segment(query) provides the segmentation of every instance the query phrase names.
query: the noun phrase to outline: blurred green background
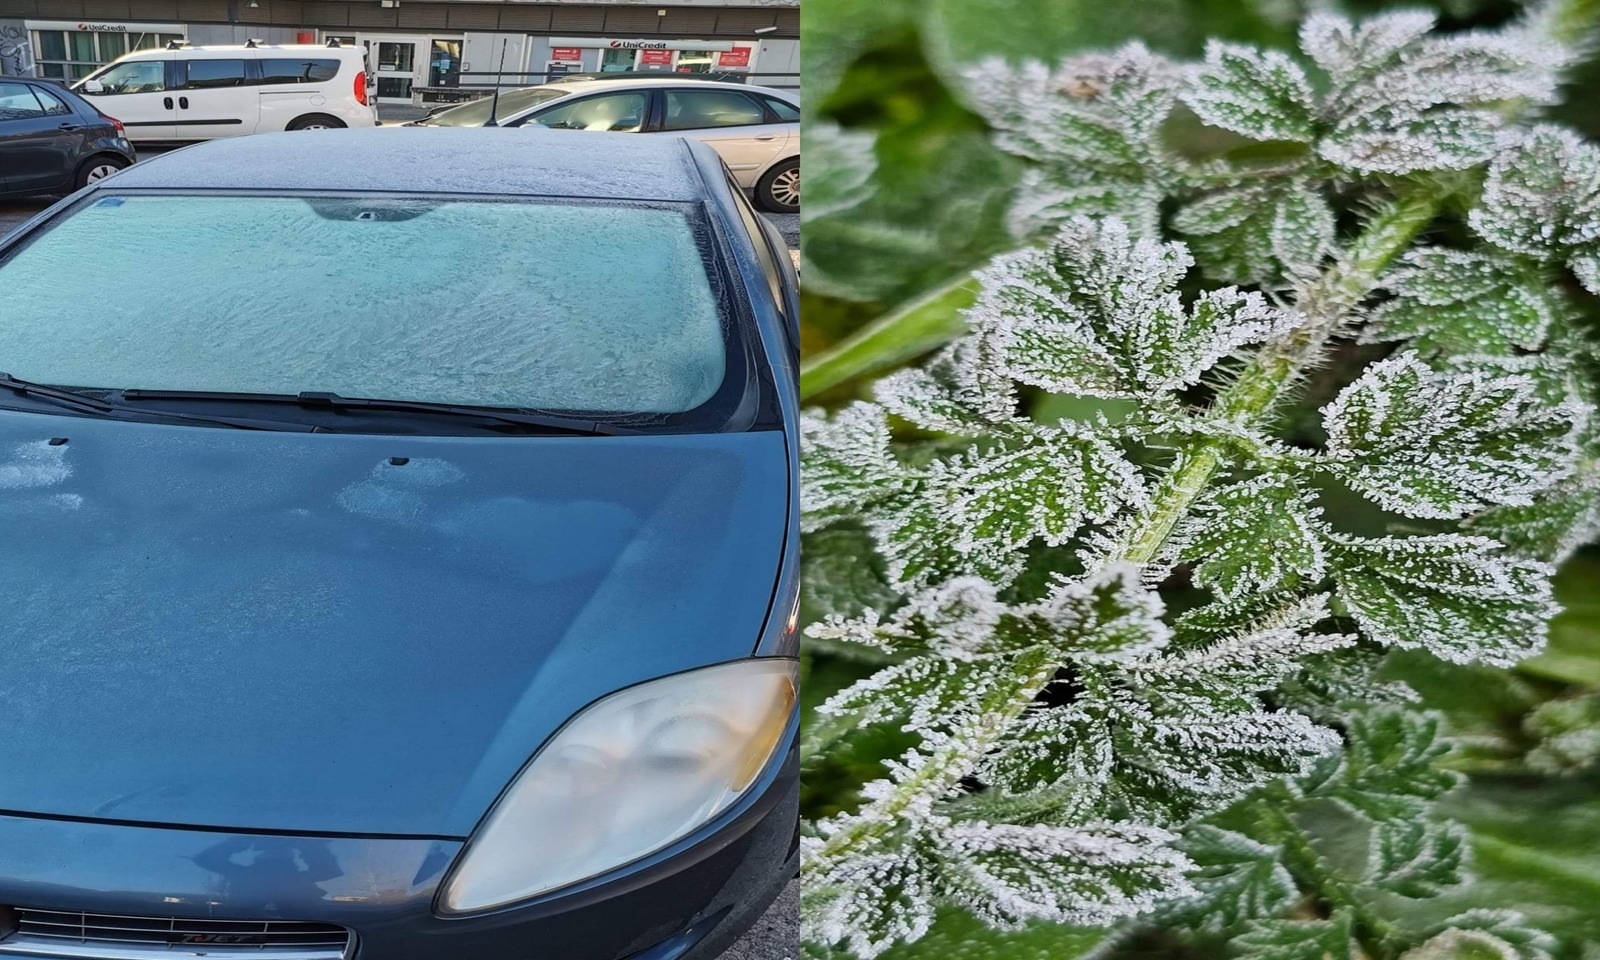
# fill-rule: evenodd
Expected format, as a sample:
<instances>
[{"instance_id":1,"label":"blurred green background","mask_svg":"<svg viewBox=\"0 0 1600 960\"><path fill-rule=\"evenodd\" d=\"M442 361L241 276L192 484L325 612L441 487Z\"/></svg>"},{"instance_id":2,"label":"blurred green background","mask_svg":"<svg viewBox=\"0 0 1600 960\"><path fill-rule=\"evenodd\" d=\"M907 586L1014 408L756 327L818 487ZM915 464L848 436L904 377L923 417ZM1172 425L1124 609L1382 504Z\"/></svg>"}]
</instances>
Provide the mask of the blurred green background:
<instances>
[{"instance_id":1,"label":"blurred green background","mask_svg":"<svg viewBox=\"0 0 1600 960\"><path fill-rule=\"evenodd\" d=\"M1138 39L1168 55L1196 59L1210 36L1290 49L1301 17L1323 9L1358 16L1390 8L1433 7L1446 30L1499 26L1523 9L1509 0L1457 0L1403 4L1366 0L880 0L804 0L803 11L808 206L802 217L804 390L808 403L833 406L862 394L874 374L892 368L959 330L959 310L971 301L968 275L991 255L1017 245L1004 223L1018 173L1017 161L990 145L985 121L962 103L953 78L989 58L1053 60ZM1558 595L1568 610L1555 623L1548 652L1512 671L1401 662L1394 667L1447 716L1463 747L1450 763L1472 774L1469 785L1449 803L1450 812L1472 828L1479 881L1416 908L1442 918L1471 907L1517 909L1562 939L1564 956L1600 960L1600 552L1591 547L1571 560L1558 575ZM1001 946L1007 958L1038 960L1072 957L1100 942L1100 934L1047 927L1007 935L984 930L968 918L948 915L923 942L891 951L889 960L992 955L962 946L977 941ZM856 787L907 744L892 731L857 738L846 755L806 770L802 812L810 819L853 805ZM862 537L857 570L807 569L803 620L870 602L876 589L869 546ZM1572 73L1565 103L1548 116L1600 139L1600 55ZM811 645L803 698L808 708L875 666ZM1352 497L1326 506L1353 528L1385 520L1363 501ZM1144 944L1144 955L1218 956L1158 940ZM892 336L873 336L874 324L901 315L917 320ZM860 537L847 529L816 536Z\"/></svg>"}]
</instances>

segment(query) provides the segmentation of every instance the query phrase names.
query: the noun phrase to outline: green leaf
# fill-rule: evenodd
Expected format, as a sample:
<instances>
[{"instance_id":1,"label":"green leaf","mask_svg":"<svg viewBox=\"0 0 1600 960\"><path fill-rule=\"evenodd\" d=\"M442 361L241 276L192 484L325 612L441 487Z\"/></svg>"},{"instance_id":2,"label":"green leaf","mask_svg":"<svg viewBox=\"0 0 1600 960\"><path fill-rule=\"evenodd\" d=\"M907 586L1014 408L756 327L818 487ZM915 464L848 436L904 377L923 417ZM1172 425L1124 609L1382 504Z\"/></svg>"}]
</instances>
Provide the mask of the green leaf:
<instances>
[{"instance_id":1,"label":"green leaf","mask_svg":"<svg viewBox=\"0 0 1600 960\"><path fill-rule=\"evenodd\" d=\"M827 350L805 358L800 371L800 390L802 398L807 399L850 380L879 371L934 349L959 335L966 327L962 312L974 302L978 286L969 274L962 274L950 281L938 285L884 313L877 319Z\"/></svg>"},{"instance_id":2,"label":"green leaf","mask_svg":"<svg viewBox=\"0 0 1600 960\"><path fill-rule=\"evenodd\" d=\"M945 895L993 926L1014 929L1029 920L1041 919L1081 926L1101 925L1147 909L1160 897L1189 891L1182 874L1189 862L1170 846L1172 835L1154 828L1129 824L1107 824L1078 828L1032 825L994 824L970 821L952 824L943 835L950 846Z\"/></svg>"},{"instance_id":3,"label":"green leaf","mask_svg":"<svg viewBox=\"0 0 1600 960\"><path fill-rule=\"evenodd\" d=\"M874 137L865 132L844 130L836 123L818 120L807 125L804 133L806 150L808 154L805 203L801 221L842 211L859 204L871 194L870 179L875 169Z\"/></svg>"},{"instance_id":4,"label":"green leaf","mask_svg":"<svg viewBox=\"0 0 1600 960\"><path fill-rule=\"evenodd\" d=\"M1584 411L1545 403L1538 395L1533 378L1486 369L1432 370L1413 354L1403 353L1374 364L1322 411L1328 436L1325 466L1346 483L1386 509L1414 517L1452 519L1489 506L1524 504L1571 473L1576 459L1575 428Z\"/></svg>"},{"instance_id":5,"label":"green leaf","mask_svg":"<svg viewBox=\"0 0 1600 960\"><path fill-rule=\"evenodd\" d=\"M880 960L1060 960L1071 960L1086 955L1104 941L1108 931L1100 928L1078 928L1049 922L1034 922L1016 930L999 930L974 917L968 912L952 908L940 911L936 920L926 936L914 943L897 946L880 955Z\"/></svg>"},{"instance_id":6,"label":"green leaf","mask_svg":"<svg viewBox=\"0 0 1600 960\"><path fill-rule=\"evenodd\" d=\"M1207 44L1206 61L1182 99L1205 123L1257 140L1276 140L1312 143L1317 136L1316 109L1309 81L1298 65L1283 53L1212 40Z\"/></svg>"},{"instance_id":7,"label":"green leaf","mask_svg":"<svg viewBox=\"0 0 1600 960\"><path fill-rule=\"evenodd\" d=\"M1178 923L1203 932L1223 934L1249 921L1269 918L1300 896L1298 886L1281 861L1282 849L1264 844L1242 834L1203 823L1186 831L1182 849L1197 866L1189 875L1200 896L1162 910L1158 915L1161 925Z\"/></svg>"},{"instance_id":8,"label":"green leaf","mask_svg":"<svg viewBox=\"0 0 1600 960\"><path fill-rule=\"evenodd\" d=\"M1318 524L1319 512L1296 477L1269 473L1217 489L1195 513L1180 558L1195 562L1194 581L1226 600L1293 588L1302 583L1317 583L1325 574L1325 560Z\"/></svg>"},{"instance_id":9,"label":"green leaf","mask_svg":"<svg viewBox=\"0 0 1600 960\"><path fill-rule=\"evenodd\" d=\"M1333 248L1336 214L1313 180L1277 177L1213 192L1181 208L1172 219L1172 228L1185 236L1198 262L1209 277L1224 282L1280 287L1298 277L1310 274Z\"/></svg>"},{"instance_id":10,"label":"green leaf","mask_svg":"<svg viewBox=\"0 0 1600 960\"><path fill-rule=\"evenodd\" d=\"M913 476L897 462L890 448L890 432L885 412L876 405L857 402L829 419L811 412L801 420L802 470L801 488L802 528L810 532L840 520L858 516L863 509L912 488Z\"/></svg>"},{"instance_id":11,"label":"green leaf","mask_svg":"<svg viewBox=\"0 0 1600 960\"><path fill-rule=\"evenodd\" d=\"M1104 523L1125 506L1141 503L1145 495L1139 474L1114 445L1082 428L1066 425L1060 428L1037 428L986 449L975 447L947 461L931 462L920 492L887 517L870 524L896 584L918 586L952 576L974 573L1002 586L1018 576L1027 558L1021 549L1038 539L1049 545L1064 545L1085 523Z\"/></svg>"},{"instance_id":12,"label":"green leaf","mask_svg":"<svg viewBox=\"0 0 1600 960\"><path fill-rule=\"evenodd\" d=\"M1468 217L1473 228L1488 241L1511 252L1553 261L1577 257L1587 264L1600 247L1600 150L1567 130L1543 126L1530 133L1524 141L1500 153L1491 165L1480 205ZM1592 282L1594 272L1583 266L1579 272Z\"/></svg>"},{"instance_id":13,"label":"green leaf","mask_svg":"<svg viewBox=\"0 0 1600 960\"><path fill-rule=\"evenodd\" d=\"M1447 534L1404 538L1339 538L1332 543L1337 596L1368 638L1379 644L1407 649L1421 649L1450 662L1511 666L1542 646L1549 618L1558 610L1552 601L1547 564L1504 556L1498 543L1484 538Z\"/></svg>"},{"instance_id":14,"label":"green leaf","mask_svg":"<svg viewBox=\"0 0 1600 960\"><path fill-rule=\"evenodd\" d=\"M1172 161L1158 135L1172 109L1182 82L1182 70L1135 42L1112 53L1074 57L1053 68L1037 62L1011 64L994 57L962 71L964 95L994 128L994 144L1033 163L1023 178L1011 219L1016 232L1026 235L1081 215L1116 216L1129 223L1138 237L1159 235L1159 201L1176 185Z\"/></svg>"},{"instance_id":15,"label":"green leaf","mask_svg":"<svg viewBox=\"0 0 1600 960\"><path fill-rule=\"evenodd\" d=\"M1302 785L1308 797L1327 799L1376 822L1412 822L1424 816L1429 805L1461 782L1461 776L1439 766L1439 762L1451 747L1441 738L1439 717L1420 711L1396 708L1380 708L1358 712L1349 719L1346 730L1346 749L1337 766Z\"/></svg>"},{"instance_id":16,"label":"green leaf","mask_svg":"<svg viewBox=\"0 0 1600 960\"><path fill-rule=\"evenodd\" d=\"M1370 864L1366 882L1378 888L1407 898L1428 898L1460 883L1465 845L1464 831L1453 824L1412 820L1381 822L1374 831Z\"/></svg>"},{"instance_id":17,"label":"green leaf","mask_svg":"<svg viewBox=\"0 0 1600 960\"><path fill-rule=\"evenodd\" d=\"M873 958L898 941L913 940L925 933L933 922L933 877L926 862L913 849L836 859L828 871L808 873L802 886L800 910L803 938L827 946L840 944L860 958ZM873 896L861 897L860 889L872 890Z\"/></svg>"},{"instance_id":18,"label":"green leaf","mask_svg":"<svg viewBox=\"0 0 1600 960\"><path fill-rule=\"evenodd\" d=\"M1260 294L1226 289L1203 293L1186 311L1175 289L1193 263L1183 245L1134 240L1127 225L1117 220L1097 222L1079 218L1062 228L1047 247L1027 249L1001 257L979 275L984 289L969 316L976 334L993 343L992 356L1002 375L1054 392L1103 397L1146 398L1197 382L1212 365L1243 345L1263 341L1295 323L1294 317L1270 307Z\"/></svg>"},{"instance_id":19,"label":"green leaf","mask_svg":"<svg viewBox=\"0 0 1600 960\"><path fill-rule=\"evenodd\" d=\"M1470 519L1466 525L1474 532L1486 535L1506 545L1509 550L1520 555L1556 564L1562 563L1579 548L1600 536L1600 470L1593 461L1585 461L1577 474L1544 493L1531 504L1495 508Z\"/></svg>"},{"instance_id":20,"label":"green leaf","mask_svg":"<svg viewBox=\"0 0 1600 960\"><path fill-rule=\"evenodd\" d=\"M832 614L854 616L867 609L886 609L893 605L897 596L888 586L884 565L866 531L857 526L841 525L803 535L801 553L801 623L812 623Z\"/></svg>"},{"instance_id":21,"label":"green leaf","mask_svg":"<svg viewBox=\"0 0 1600 960\"><path fill-rule=\"evenodd\" d=\"M1523 720L1523 731L1537 743L1528 753L1527 764L1534 769L1549 773L1564 773L1600 764L1600 693L1589 693L1584 695L1549 701L1538 706Z\"/></svg>"},{"instance_id":22,"label":"green leaf","mask_svg":"<svg viewBox=\"0 0 1600 960\"><path fill-rule=\"evenodd\" d=\"M947 718L962 716L976 710L995 687L1011 676L1011 662L1002 656L968 660L956 660L938 656L921 656L882 669L834 695L817 709L820 715L850 720L861 725L878 723L893 719L904 719L908 728L927 731L942 726Z\"/></svg>"},{"instance_id":23,"label":"green leaf","mask_svg":"<svg viewBox=\"0 0 1600 960\"><path fill-rule=\"evenodd\" d=\"M1351 956L1351 922L1347 911L1339 910L1326 920L1267 920L1253 922L1246 932L1232 939L1230 956L1242 960L1348 960Z\"/></svg>"},{"instance_id":24,"label":"green leaf","mask_svg":"<svg viewBox=\"0 0 1600 960\"><path fill-rule=\"evenodd\" d=\"M1550 285L1543 271L1504 255L1428 247L1408 254L1384 277L1384 285L1396 295L1373 311L1362 337L1369 342L1410 339L1412 347L1422 354L1484 354L1507 355L1540 348L1557 316L1565 309L1559 292Z\"/></svg>"}]
</instances>

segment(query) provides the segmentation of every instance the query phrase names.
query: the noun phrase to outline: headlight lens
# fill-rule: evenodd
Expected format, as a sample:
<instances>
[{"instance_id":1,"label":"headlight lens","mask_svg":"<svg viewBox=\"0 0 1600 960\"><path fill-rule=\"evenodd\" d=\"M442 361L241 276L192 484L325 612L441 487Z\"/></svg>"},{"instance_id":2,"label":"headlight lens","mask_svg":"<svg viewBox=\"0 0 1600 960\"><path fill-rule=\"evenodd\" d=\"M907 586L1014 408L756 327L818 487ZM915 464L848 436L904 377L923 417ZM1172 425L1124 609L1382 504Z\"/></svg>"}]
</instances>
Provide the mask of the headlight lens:
<instances>
[{"instance_id":1,"label":"headlight lens","mask_svg":"<svg viewBox=\"0 0 1600 960\"><path fill-rule=\"evenodd\" d=\"M682 838L729 806L750 787L777 748L796 700L796 666L792 660L755 659L716 666L645 683L604 698L582 711L546 744L497 803L448 878L439 906L446 914L479 911L526 899L600 874L650 854Z\"/></svg>"}]
</instances>

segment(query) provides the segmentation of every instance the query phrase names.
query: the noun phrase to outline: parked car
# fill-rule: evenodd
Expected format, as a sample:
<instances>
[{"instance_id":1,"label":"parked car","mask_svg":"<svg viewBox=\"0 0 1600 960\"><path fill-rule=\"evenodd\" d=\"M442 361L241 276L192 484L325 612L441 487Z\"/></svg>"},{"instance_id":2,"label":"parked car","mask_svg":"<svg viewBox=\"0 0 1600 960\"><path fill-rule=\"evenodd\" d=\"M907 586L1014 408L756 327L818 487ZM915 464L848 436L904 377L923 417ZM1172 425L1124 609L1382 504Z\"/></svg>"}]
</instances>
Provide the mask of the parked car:
<instances>
[{"instance_id":1,"label":"parked car","mask_svg":"<svg viewBox=\"0 0 1600 960\"><path fill-rule=\"evenodd\" d=\"M372 75L367 71L365 50L355 47L252 43L240 46L190 46L176 41L165 48L134 51L90 74L72 87L122 120L135 142L182 142L278 131L373 126L378 125Z\"/></svg>"},{"instance_id":2,"label":"parked car","mask_svg":"<svg viewBox=\"0 0 1600 960\"><path fill-rule=\"evenodd\" d=\"M89 103L61 87L46 82L0 76L0 197L68 193L134 164L136 156L120 121L106 116Z\"/></svg>"},{"instance_id":3,"label":"parked car","mask_svg":"<svg viewBox=\"0 0 1600 960\"><path fill-rule=\"evenodd\" d=\"M742 83L746 75L735 71L719 71L712 73L671 73L663 71L635 70L571 73L552 78L547 82L554 83L567 83L591 80L623 80L647 78L652 79L659 79L665 74L673 79L697 81L718 81L734 83Z\"/></svg>"},{"instance_id":4,"label":"parked car","mask_svg":"<svg viewBox=\"0 0 1600 960\"><path fill-rule=\"evenodd\" d=\"M412 960L710 960L772 902L796 869L796 290L787 259L708 146L662 138L561 136L530 131L381 129L217 141L156 157L62 202L0 245L0 537L10 558L0 616L0 712L0 956ZM83 299L83 250L89 250L101 305Z\"/></svg>"},{"instance_id":5,"label":"parked car","mask_svg":"<svg viewBox=\"0 0 1600 960\"><path fill-rule=\"evenodd\" d=\"M800 106L792 91L663 75L649 78L563 82L518 89L444 110L412 123L423 126L543 126L549 129L647 133L693 138L710 144L724 159L744 189L752 190L760 205L775 212L796 212L800 201Z\"/></svg>"}]
</instances>

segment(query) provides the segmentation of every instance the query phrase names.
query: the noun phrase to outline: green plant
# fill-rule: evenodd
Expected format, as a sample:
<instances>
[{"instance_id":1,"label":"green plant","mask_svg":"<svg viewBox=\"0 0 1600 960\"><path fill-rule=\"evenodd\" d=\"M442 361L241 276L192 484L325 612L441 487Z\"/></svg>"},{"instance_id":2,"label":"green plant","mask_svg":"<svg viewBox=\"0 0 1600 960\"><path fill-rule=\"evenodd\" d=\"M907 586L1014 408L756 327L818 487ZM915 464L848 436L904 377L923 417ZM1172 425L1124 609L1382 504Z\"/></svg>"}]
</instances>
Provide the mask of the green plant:
<instances>
[{"instance_id":1,"label":"green plant","mask_svg":"<svg viewBox=\"0 0 1600 960\"><path fill-rule=\"evenodd\" d=\"M1597 478L1587 355L1566 277L1600 289L1600 151L1566 131L1521 120L1548 101L1590 12L1569 1L1500 32L1437 35L1427 14L1393 13L1360 24L1314 16L1301 29L1303 62L1277 52L1215 42L1196 68L1134 46L1053 66L988 61L968 74L966 93L996 125L995 143L1027 162L1011 219L1018 234L1043 238L982 270L967 333L930 362L877 382L874 401L806 420L802 487L811 593L835 608L808 635L878 665L825 703L806 733L806 761L816 770L874 726L898 725L913 741L848 807L806 824L803 916L812 949L871 957L928 933L941 907L960 909L999 929L1041 921L1092 928L1163 910L1258 956L1463 955L1474 950L1537 957L1549 940L1511 915L1466 911L1429 929L1392 922L1372 897L1428 898L1459 883L1465 845L1434 805L1450 786L1435 725L1375 674L1388 650L1415 650L1448 663L1508 666L1539 650L1551 614L1550 566L1596 534ZM1366 858L1360 871L1341 867L1309 839L1301 820L1329 807L1348 820ZM1388 533L1346 529L1323 501L1351 490L1394 518ZM1182 155L1168 140L1185 115L1227 135L1208 156ZM1039 392L1063 401L1078 416L1040 416ZM881 558L883 584L862 572L867 550ZM1304 397L1336 393L1308 423ZM1336 209L1363 211L1341 229Z\"/></svg>"}]
</instances>

